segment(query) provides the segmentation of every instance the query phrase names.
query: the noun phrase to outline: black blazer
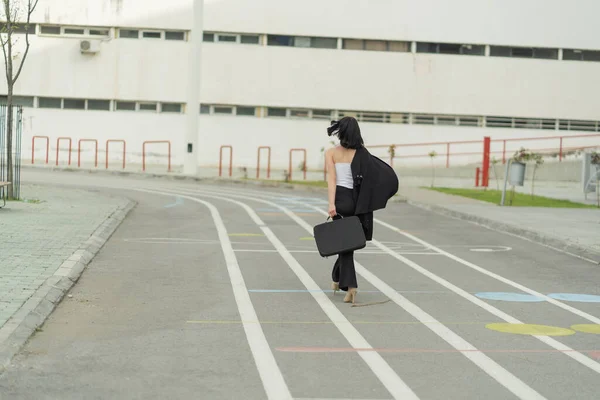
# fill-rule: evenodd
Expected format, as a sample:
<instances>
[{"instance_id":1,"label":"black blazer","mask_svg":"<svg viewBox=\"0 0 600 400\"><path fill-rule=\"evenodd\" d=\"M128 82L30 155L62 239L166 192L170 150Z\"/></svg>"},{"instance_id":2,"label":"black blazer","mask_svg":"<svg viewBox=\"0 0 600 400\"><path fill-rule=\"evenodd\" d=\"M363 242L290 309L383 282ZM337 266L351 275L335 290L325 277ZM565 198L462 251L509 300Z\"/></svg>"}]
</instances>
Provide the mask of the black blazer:
<instances>
[{"instance_id":1,"label":"black blazer","mask_svg":"<svg viewBox=\"0 0 600 400\"><path fill-rule=\"evenodd\" d=\"M357 150L351 165L354 182L354 188L353 192L355 203L355 214L360 218L367 240L372 240L373 232L373 212L386 207L388 200L398 192L399 183L398 178L393 168L382 160L370 154L365 147Z\"/></svg>"}]
</instances>

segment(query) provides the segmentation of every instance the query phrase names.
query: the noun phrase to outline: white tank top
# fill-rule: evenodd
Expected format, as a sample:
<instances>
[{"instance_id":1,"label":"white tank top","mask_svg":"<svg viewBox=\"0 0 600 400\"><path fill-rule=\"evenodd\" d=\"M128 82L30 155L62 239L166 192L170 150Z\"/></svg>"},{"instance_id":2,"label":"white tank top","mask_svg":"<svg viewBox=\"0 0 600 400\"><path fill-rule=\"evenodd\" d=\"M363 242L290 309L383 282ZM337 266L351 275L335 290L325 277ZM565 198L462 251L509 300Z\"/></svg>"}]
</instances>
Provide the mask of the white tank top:
<instances>
[{"instance_id":1,"label":"white tank top","mask_svg":"<svg viewBox=\"0 0 600 400\"><path fill-rule=\"evenodd\" d=\"M353 184L353 180L351 168L351 163L335 163L336 173L336 185L344 187L349 189L353 189L354 185Z\"/></svg>"}]
</instances>

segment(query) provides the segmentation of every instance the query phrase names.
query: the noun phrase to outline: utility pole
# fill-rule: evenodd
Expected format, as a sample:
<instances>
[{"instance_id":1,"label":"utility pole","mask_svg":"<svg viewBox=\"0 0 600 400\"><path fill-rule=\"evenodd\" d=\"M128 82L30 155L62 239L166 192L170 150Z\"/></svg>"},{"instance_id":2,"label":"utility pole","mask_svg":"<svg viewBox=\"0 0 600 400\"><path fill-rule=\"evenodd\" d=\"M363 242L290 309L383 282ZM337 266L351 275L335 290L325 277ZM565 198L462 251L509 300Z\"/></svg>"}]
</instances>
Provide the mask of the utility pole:
<instances>
[{"instance_id":1,"label":"utility pole","mask_svg":"<svg viewBox=\"0 0 600 400\"><path fill-rule=\"evenodd\" d=\"M199 114L201 79L201 59L203 36L203 16L204 0L192 0L193 12L193 23L189 37L188 88L186 113L187 121L186 125L185 144L184 174L189 175L197 175L199 159L198 155L199 151L198 144L199 140Z\"/></svg>"}]
</instances>

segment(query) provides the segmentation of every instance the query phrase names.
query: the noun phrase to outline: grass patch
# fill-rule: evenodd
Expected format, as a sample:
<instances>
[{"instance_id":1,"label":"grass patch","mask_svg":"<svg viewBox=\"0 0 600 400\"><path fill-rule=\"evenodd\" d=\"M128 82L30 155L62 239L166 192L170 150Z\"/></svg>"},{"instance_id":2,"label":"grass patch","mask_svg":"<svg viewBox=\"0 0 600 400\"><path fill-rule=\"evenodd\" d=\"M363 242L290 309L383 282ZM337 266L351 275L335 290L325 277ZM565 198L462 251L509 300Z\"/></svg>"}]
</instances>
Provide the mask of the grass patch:
<instances>
[{"instance_id":1,"label":"grass patch","mask_svg":"<svg viewBox=\"0 0 600 400\"><path fill-rule=\"evenodd\" d=\"M512 206L523 207L538 207L561 208L597 208L596 206L573 202L566 200L555 199L539 196L531 196L530 194L516 193L515 194ZM431 188L427 187L427 189L447 194L460 196L496 204L499 205L501 201L502 192L497 190L461 189L463 188ZM505 205L509 205L510 195L510 191L507 189Z\"/></svg>"}]
</instances>

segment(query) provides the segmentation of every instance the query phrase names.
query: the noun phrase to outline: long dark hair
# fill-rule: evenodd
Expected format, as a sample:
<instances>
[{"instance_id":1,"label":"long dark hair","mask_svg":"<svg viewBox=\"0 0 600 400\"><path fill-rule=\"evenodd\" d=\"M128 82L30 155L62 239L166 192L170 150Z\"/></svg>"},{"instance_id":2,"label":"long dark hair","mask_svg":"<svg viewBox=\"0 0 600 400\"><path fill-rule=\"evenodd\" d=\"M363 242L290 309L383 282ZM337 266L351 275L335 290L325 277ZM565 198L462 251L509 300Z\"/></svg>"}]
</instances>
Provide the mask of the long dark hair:
<instances>
[{"instance_id":1,"label":"long dark hair","mask_svg":"<svg viewBox=\"0 0 600 400\"><path fill-rule=\"evenodd\" d=\"M337 121L332 121L330 126L327 130L329 136L337 135L340 141L341 146L348 149L359 149L363 147L364 143L358 122L355 118L347 116Z\"/></svg>"}]
</instances>

